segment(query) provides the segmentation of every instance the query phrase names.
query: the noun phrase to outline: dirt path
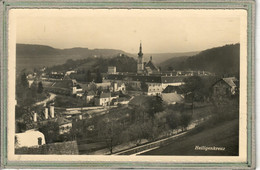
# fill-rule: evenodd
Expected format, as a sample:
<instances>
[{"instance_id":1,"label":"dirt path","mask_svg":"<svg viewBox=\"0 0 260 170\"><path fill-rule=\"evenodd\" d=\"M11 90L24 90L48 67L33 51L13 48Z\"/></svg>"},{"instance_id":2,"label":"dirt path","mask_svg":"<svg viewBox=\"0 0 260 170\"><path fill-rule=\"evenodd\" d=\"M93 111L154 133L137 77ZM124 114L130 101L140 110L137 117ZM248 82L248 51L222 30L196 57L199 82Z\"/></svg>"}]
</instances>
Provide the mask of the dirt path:
<instances>
[{"instance_id":1,"label":"dirt path","mask_svg":"<svg viewBox=\"0 0 260 170\"><path fill-rule=\"evenodd\" d=\"M34 106L41 105L43 104L45 106L47 102L51 101L51 100L55 99L56 95L57 94L51 93L49 93L50 96L46 99L42 101L35 103Z\"/></svg>"}]
</instances>

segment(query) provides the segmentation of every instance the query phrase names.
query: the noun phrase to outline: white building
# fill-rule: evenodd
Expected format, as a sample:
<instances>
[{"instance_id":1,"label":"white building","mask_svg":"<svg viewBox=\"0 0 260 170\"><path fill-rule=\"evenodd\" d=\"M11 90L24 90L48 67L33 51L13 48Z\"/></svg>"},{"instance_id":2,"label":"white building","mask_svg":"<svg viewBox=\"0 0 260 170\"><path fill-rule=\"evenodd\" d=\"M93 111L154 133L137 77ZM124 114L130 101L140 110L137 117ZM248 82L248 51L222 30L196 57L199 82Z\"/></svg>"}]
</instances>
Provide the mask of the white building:
<instances>
[{"instance_id":1,"label":"white building","mask_svg":"<svg viewBox=\"0 0 260 170\"><path fill-rule=\"evenodd\" d=\"M100 96L101 97L95 98L95 105L100 106L108 106L110 105L112 100L115 99L116 99L120 96L111 96L111 93L101 93Z\"/></svg>"},{"instance_id":2,"label":"white building","mask_svg":"<svg viewBox=\"0 0 260 170\"><path fill-rule=\"evenodd\" d=\"M122 82L113 82L112 84L111 82L112 90L113 92L117 92L120 91L124 92L126 89L126 87L124 83Z\"/></svg>"},{"instance_id":3,"label":"white building","mask_svg":"<svg viewBox=\"0 0 260 170\"><path fill-rule=\"evenodd\" d=\"M15 136L15 146L16 148L25 147L36 147L42 145L46 144L45 143L45 138L44 134L40 132L33 129L31 130L26 131L23 133L16 133Z\"/></svg>"},{"instance_id":4,"label":"white building","mask_svg":"<svg viewBox=\"0 0 260 170\"><path fill-rule=\"evenodd\" d=\"M108 66L108 74L116 74L116 67L114 66Z\"/></svg>"}]
</instances>

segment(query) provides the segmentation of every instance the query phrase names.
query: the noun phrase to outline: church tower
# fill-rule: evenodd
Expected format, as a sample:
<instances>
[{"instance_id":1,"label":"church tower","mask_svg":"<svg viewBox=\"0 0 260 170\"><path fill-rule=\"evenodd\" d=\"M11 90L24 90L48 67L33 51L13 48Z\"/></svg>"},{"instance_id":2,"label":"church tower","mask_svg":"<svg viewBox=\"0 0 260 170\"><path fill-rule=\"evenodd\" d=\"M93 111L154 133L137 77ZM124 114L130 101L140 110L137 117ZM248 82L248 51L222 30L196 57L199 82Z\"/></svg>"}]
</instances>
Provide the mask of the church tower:
<instances>
[{"instance_id":1,"label":"church tower","mask_svg":"<svg viewBox=\"0 0 260 170\"><path fill-rule=\"evenodd\" d=\"M140 42L140 47L138 55L137 68L137 73L141 74L142 72L143 74L144 68L143 56L142 49L142 45Z\"/></svg>"}]
</instances>

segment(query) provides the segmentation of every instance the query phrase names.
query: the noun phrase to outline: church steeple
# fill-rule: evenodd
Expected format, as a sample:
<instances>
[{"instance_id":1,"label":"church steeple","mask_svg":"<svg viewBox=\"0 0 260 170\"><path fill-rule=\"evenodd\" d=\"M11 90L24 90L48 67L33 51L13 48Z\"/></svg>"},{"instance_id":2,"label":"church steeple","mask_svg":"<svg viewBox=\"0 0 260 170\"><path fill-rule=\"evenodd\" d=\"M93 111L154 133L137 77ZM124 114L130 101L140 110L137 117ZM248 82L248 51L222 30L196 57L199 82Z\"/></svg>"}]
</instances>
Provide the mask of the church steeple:
<instances>
[{"instance_id":1,"label":"church steeple","mask_svg":"<svg viewBox=\"0 0 260 170\"><path fill-rule=\"evenodd\" d=\"M138 55L137 68L137 73L141 73L139 74L143 73L144 69L143 55L142 50L142 43L140 43L139 51Z\"/></svg>"},{"instance_id":2,"label":"church steeple","mask_svg":"<svg viewBox=\"0 0 260 170\"><path fill-rule=\"evenodd\" d=\"M138 56L141 57L143 56L142 49L142 43L140 43L140 46Z\"/></svg>"}]
</instances>

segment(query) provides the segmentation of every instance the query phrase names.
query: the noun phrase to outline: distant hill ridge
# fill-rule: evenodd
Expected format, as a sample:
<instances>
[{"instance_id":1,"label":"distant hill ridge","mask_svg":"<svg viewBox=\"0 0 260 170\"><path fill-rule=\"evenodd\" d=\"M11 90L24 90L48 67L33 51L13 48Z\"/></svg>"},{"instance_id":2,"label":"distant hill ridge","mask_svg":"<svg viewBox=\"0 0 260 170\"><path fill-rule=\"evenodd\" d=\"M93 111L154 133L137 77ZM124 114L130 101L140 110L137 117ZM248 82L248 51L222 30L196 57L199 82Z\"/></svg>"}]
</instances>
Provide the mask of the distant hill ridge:
<instances>
[{"instance_id":1,"label":"distant hill ridge","mask_svg":"<svg viewBox=\"0 0 260 170\"><path fill-rule=\"evenodd\" d=\"M84 59L92 57L112 58L116 57L120 54L124 54L127 56L132 57L137 60L138 46L135 54L128 53L121 50L111 49L91 49L78 47L66 49L59 49L51 47L46 45L24 44L16 44L17 70L19 73L23 69L32 70L34 68L46 66L49 67L51 66L64 64L68 59L78 60L79 59ZM144 57L145 61L149 61L150 56L153 56L153 61L157 64L162 62L170 58L182 56L191 56L199 52L176 53L144 53Z\"/></svg>"},{"instance_id":2,"label":"distant hill ridge","mask_svg":"<svg viewBox=\"0 0 260 170\"><path fill-rule=\"evenodd\" d=\"M159 64L163 70L200 70L209 71L218 74L227 74L238 75L239 71L240 55L240 44L238 43L236 44L232 44L219 47L217 47L205 50L193 56L187 57L178 57L167 60Z\"/></svg>"}]
</instances>

